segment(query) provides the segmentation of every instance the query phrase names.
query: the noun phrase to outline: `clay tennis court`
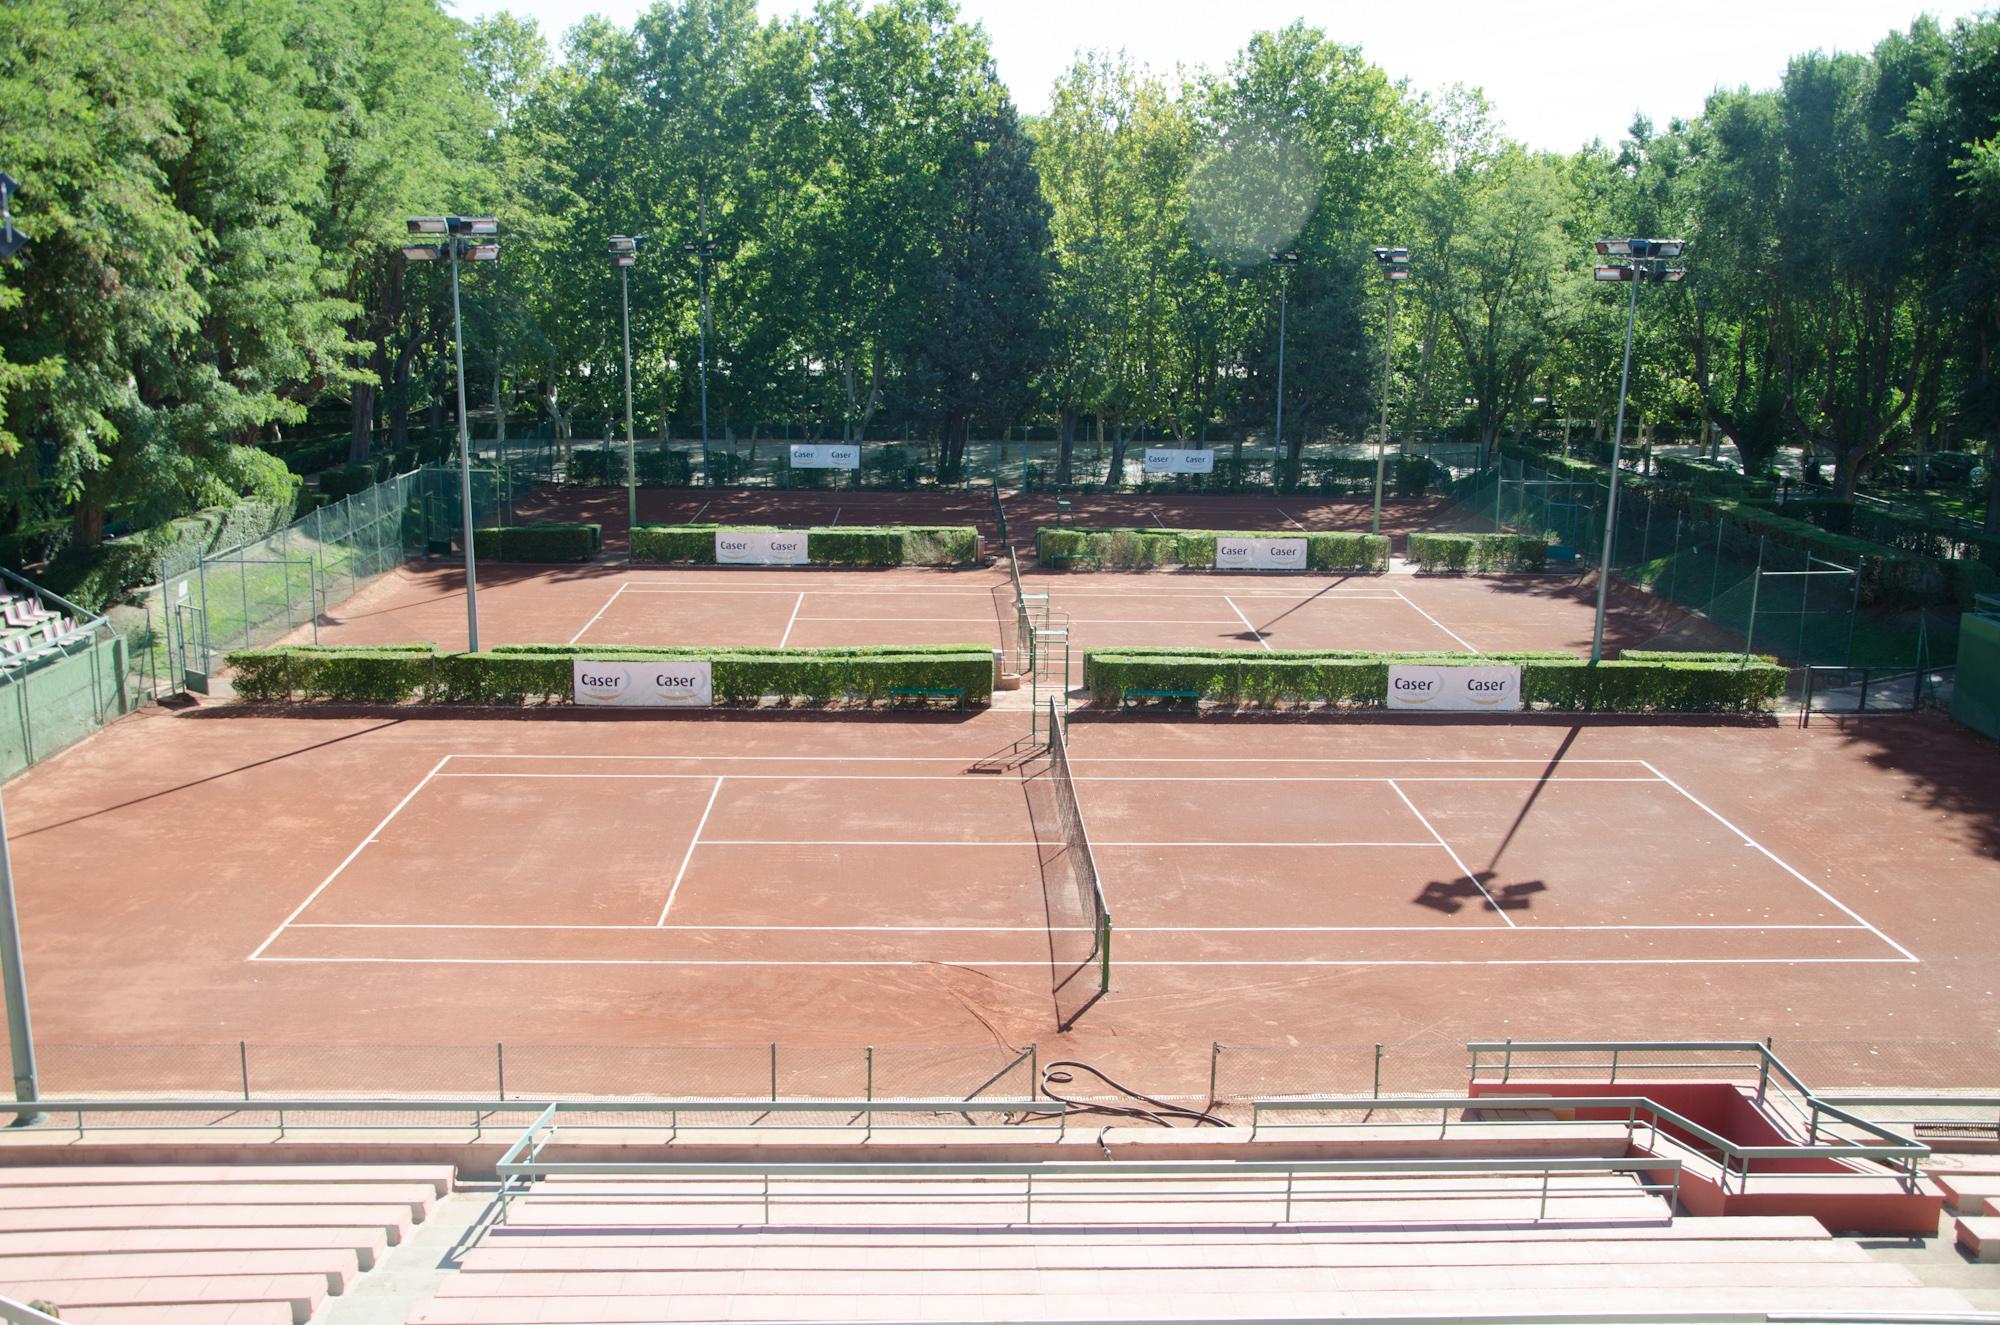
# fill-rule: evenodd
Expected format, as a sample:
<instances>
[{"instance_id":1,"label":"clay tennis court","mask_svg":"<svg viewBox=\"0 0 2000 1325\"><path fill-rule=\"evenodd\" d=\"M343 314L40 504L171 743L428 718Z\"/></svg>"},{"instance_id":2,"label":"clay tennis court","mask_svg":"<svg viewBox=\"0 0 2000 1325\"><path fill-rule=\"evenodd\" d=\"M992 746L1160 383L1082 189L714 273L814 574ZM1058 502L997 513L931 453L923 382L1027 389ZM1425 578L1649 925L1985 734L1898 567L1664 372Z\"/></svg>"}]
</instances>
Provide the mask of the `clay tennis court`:
<instances>
[{"instance_id":1,"label":"clay tennis court","mask_svg":"<svg viewBox=\"0 0 2000 1325\"><path fill-rule=\"evenodd\" d=\"M1974 789L1990 757L1973 738L1925 718L1801 729L1761 723L1363 720L1327 724L1080 718L1071 727L1072 766L1114 925L1111 991L1059 1037L1053 991L1072 928L1054 910L1067 846L1039 802L1051 777L1016 712L847 720L833 716L359 713L292 717L210 708L144 712L18 779L7 796L39 1039L50 1045L407 1045L412 1039L592 1045L1044 1043L1171 1088L1190 1087L1212 1043L1563 1035L1585 1024L1607 1038L1742 1034L1972 1037L1993 1034L1991 864L1996 814Z\"/></svg>"}]
</instances>

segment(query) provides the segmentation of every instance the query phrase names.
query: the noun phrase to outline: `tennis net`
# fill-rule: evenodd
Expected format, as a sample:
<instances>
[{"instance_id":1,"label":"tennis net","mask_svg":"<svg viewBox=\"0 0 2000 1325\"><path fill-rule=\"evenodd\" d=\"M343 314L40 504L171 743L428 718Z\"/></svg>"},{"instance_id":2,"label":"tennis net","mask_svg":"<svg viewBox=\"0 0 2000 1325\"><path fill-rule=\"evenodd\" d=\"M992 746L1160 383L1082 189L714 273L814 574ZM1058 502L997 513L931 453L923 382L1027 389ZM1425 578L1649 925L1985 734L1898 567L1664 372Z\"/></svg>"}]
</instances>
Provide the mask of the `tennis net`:
<instances>
[{"instance_id":1,"label":"tennis net","mask_svg":"<svg viewBox=\"0 0 2000 1325\"><path fill-rule=\"evenodd\" d=\"M1055 998L1061 1028L1067 1030L1084 1010L1110 989L1112 923L1078 798L1060 714L1054 700L1049 701L1048 773L1061 840L1060 860L1043 860L1042 873L1050 936Z\"/></svg>"}]
</instances>

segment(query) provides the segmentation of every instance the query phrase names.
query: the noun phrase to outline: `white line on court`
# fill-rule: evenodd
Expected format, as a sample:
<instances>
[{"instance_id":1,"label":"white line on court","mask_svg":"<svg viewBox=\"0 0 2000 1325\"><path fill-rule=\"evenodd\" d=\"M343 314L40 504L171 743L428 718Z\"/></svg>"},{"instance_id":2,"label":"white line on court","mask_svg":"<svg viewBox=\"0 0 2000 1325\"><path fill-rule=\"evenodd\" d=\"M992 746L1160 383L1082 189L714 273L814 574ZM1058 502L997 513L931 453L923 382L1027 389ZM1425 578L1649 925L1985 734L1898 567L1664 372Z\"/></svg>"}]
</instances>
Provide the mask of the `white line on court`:
<instances>
[{"instance_id":1,"label":"white line on court","mask_svg":"<svg viewBox=\"0 0 2000 1325\"><path fill-rule=\"evenodd\" d=\"M784 647L788 644L789 636L798 619L806 595L803 591L798 593L796 602L779 643L779 647Z\"/></svg>"},{"instance_id":2,"label":"white line on court","mask_svg":"<svg viewBox=\"0 0 2000 1325\"><path fill-rule=\"evenodd\" d=\"M958 755L797 755L769 756L710 754L527 753L462 751L446 756L453 759L588 760L617 761L706 761L803 763L814 762L852 763L857 762L962 762L982 758L991 751ZM1073 762L1117 763L1284 764L1415 764L1448 763L1548 765L1549 757L1491 757L1467 756L1407 757L1335 757L1313 756L1283 757L1130 756L1102 756L1073 754ZM1607 764L1652 767L1645 760L1632 758L1563 757L1562 764Z\"/></svg>"},{"instance_id":3,"label":"white line on court","mask_svg":"<svg viewBox=\"0 0 2000 1325\"><path fill-rule=\"evenodd\" d=\"M842 507L837 506L828 527L837 526L840 518Z\"/></svg>"},{"instance_id":4,"label":"white line on court","mask_svg":"<svg viewBox=\"0 0 2000 1325\"><path fill-rule=\"evenodd\" d=\"M1227 595L1223 595L1223 599L1236 614L1243 624L1257 640L1266 651L1274 651L1269 643L1237 605L1232 598Z\"/></svg>"},{"instance_id":5,"label":"white line on court","mask_svg":"<svg viewBox=\"0 0 2000 1325\"><path fill-rule=\"evenodd\" d=\"M656 925L664 925L669 911L684 877L695 850L700 843L701 833L725 780L724 776L716 776L714 787L694 831L666 899Z\"/></svg>"},{"instance_id":6,"label":"white line on court","mask_svg":"<svg viewBox=\"0 0 2000 1325\"><path fill-rule=\"evenodd\" d=\"M1399 589L1395 591L1396 596L1422 615L1428 621L1472 653L1479 654L1484 652L1460 636L1415 602L1413 602Z\"/></svg>"},{"instance_id":7,"label":"white line on court","mask_svg":"<svg viewBox=\"0 0 2000 1325\"><path fill-rule=\"evenodd\" d=\"M626 585L621 583L606 600L598 610L571 638L568 642L574 644L602 617L611 605L626 590Z\"/></svg>"},{"instance_id":8,"label":"white line on court","mask_svg":"<svg viewBox=\"0 0 2000 1325\"><path fill-rule=\"evenodd\" d=\"M617 932L691 931L838 933L859 932L923 933L1044 933L1048 926L878 925L627 924L370 922L296 922L289 929L355 930ZM1118 932L1180 935L1326 933L1407 933L1490 936L1508 932L1492 926L1456 927L1442 924L1422 926L1118 926ZM1517 933L1568 932L1592 933L1737 931L1741 932L1800 931L1869 932L1866 926L1823 924L1569 925L1538 925L1517 929ZM1057 933L1087 933L1090 928L1061 926Z\"/></svg>"},{"instance_id":9,"label":"white line on court","mask_svg":"<svg viewBox=\"0 0 2000 1325\"><path fill-rule=\"evenodd\" d=\"M713 497L703 502L687 523L694 524L699 522L701 516L713 502Z\"/></svg>"},{"instance_id":10,"label":"white line on court","mask_svg":"<svg viewBox=\"0 0 2000 1325\"><path fill-rule=\"evenodd\" d=\"M1920 961L1910 951L1884 933L1825 889L1779 857L1672 779L1662 773L1649 762L1642 760L1646 767L1664 782L1739 838L1869 931L1911 963Z\"/></svg>"},{"instance_id":11,"label":"white line on court","mask_svg":"<svg viewBox=\"0 0 2000 1325\"><path fill-rule=\"evenodd\" d=\"M1732 965L1766 966L1912 964L1917 958L1797 957L1793 958L1415 959L1158 960L1132 958L1119 962L1120 968L1328 968L1500 966L1504 967L1577 966L1630 967ZM250 960L275 963L313 964L456 965L516 966L794 967L813 968L937 967L943 963L934 958L900 959L732 959L566 958L316 957L261 956ZM1047 959L987 961L955 959L948 964L981 969L1017 968L1048 969Z\"/></svg>"},{"instance_id":12,"label":"white line on court","mask_svg":"<svg viewBox=\"0 0 2000 1325\"><path fill-rule=\"evenodd\" d=\"M1436 840L1437 844L1445 850L1466 881L1471 882L1510 928L1517 927L1512 918L1506 913L1445 839L1404 792L1395 779L1389 779L1388 784L1391 788Z\"/></svg>"},{"instance_id":13,"label":"white line on court","mask_svg":"<svg viewBox=\"0 0 2000 1325\"><path fill-rule=\"evenodd\" d=\"M1240 783L1280 784L1289 783L1369 784L1396 781L1424 783L1581 784L1600 783L1654 785L1660 780L1651 778L1537 777L1513 776L1473 777L1441 777L1398 775L1362 776L1316 775L1236 776L1215 777L1083 774L1076 776L1075 781L1159 783ZM536 773L532 772L495 771L438 774L443 779L589 780L706 780L716 774L700 772L599 773L593 772ZM740 780L863 782L906 781L974 782L968 775L883 774L747 773L729 773ZM983 779L982 784L1006 786L1006 782Z\"/></svg>"},{"instance_id":14,"label":"white line on court","mask_svg":"<svg viewBox=\"0 0 2000 1325\"><path fill-rule=\"evenodd\" d=\"M1295 528L1303 531L1307 528L1300 523L1281 508L1273 508Z\"/></svg>"},{"instance_id":15,"label":"white line on court","mask_svg":"<svg viewBox=\"0 0 2000 1325\"><path fill-rule=\"evenodd\" d=\"M349 853L335 868L264 940L251 954L250 960L256 960L291 922L312 904L359 855L365 847L376 841L389 824L439 772L452 757L448 754L441 758Z\"/></svg>"}]
</instances>

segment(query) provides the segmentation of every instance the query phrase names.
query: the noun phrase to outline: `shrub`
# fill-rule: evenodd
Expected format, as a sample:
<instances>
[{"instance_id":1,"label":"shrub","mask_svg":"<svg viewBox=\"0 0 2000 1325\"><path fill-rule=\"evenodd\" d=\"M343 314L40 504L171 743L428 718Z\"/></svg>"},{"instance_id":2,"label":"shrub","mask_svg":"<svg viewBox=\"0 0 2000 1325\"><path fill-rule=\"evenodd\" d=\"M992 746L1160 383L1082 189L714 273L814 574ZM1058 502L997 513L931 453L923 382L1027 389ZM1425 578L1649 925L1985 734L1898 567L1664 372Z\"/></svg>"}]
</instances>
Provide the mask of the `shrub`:
<instances>
[{"instance_id":1,"label":"shrub","mask_svg":"<svg viewBox=\"0 0 2000 1325\"><path fill-rule=\"evenodd\" d=\"M478 557L502 561L550 563L591 561L602 547L602 526L597 524L533 524L500 528L474 529L475 552Z\"/></svg>"},{"instance_id":2,"label":"shrub","mask_svg":"<svg viewBox=\"0 0 2000 1325\"><path fill-rule=\"evenodd\" d=\"M1419 572L1441 574L1483 573L1497 571L1533 572L1545 569L1548 545L1542 536L1501 533L1411 533L1408 539L1408 559L1416 564Z\"/></svg>"},{"instance_id":3,"label":"shrub","mask_svg":"<svg viewBox=\"0 0 2000 1325\"><path fill-rule=\"evenodd\" d=\"M632 527L629 537L630 560L634 562L711 564L715 562L714 535L722 526L716 525L643 526Z\"/></svg>"},{"instance_id":4,"label":"shrub","mask_svg":"<svg viewBox=\"0 0 2000 1325\"><path fill-rule=\"evenodd\" d=\"M977 529L971 526L840 526L808 529L808 558L814 565L871 566L971 564L979 559L980 543ZM634 562L715 564L714 537L721 530L766 530L771 526L700 525L638 526L631 531L631 558Z\"/></svg>"},{"instance_id":5,"label":"shrub","mask_svg":"<svg viewBox=\"0 0 2000 1325\"><path fill-rule=\"evenodd\" d=\"M1693 512L1732 522L1779 545L1795 549L1860 571L1863 602L1896 605L1921 601L1943 592L1943 573L1937 561L1887 549L1863 539L1827 532L1807 520L1798 519L1745 502L1732 499L1689 497L1684 504Z\"/></svg>"},{"instance_id":6,"label":"shrub","mask_svg":"<svg viewBox=\"0 0 2000 1325\"><path fill-rule=\"evenodd\" d=\"M1427 458L1411 457L1397 460L1394 474L1394 490L1397 496L1423 496L1430 490L1439 475L1438 467Z\"/></svg>"},{"instance_id":7,"label":"shrub","mask_svg":"<svg viewBox=\"0 0 2000 1325\"><path fill-rule=\"evenodd\" d=\"M692 487L693 462L687 453L668 449L655 440L634 447L633 461L638 485L654 487ZM622 441L614 441L608 451L601 446L578 445L571 452L566 472L569 482L585 485L621 487L626 485L625 447Z\"/></svg>"},{"instance_id":8,"label":"shrub","mask_svg":"<svg viewBox=\"0 0 2000 1325\"><path fill-rule=\"evenodd\" d=\"M1140 568L1175 564L1197 568L1213 568L1218 538L1304 538L1307 545L1307 570L1386 570L1390 542L1385 536L1343 532L1285 533L1281 532L1138 529L1092 529L1047 525L1036 531L1036 555L1046 567L1091 557L1104 568Z\"/></svg>"},{"instance_id":9,"label":"shrub","mask_svg":"<svg viewBox=\"0 0 2000 1325\"><path fill-rule=\"evenodd\" d=\"M338 499L364 491L376 484L377 475L374 463L363 461L324 471L319 475L319 491L328 497Z\"/></svg>"},{"instance_id":10,"label":"shrub","mask_svg":"<svg viewBox=\"0 0 2000 1325\"><path fill-rule=\"evenodd\" d=\"M429 644L379 647L295 646L237 651L228 655L238 695L246 700L469 704L571 703L573 660L708 659L716 704L756 704L768 696L791 702L824 703L834 699L883 700L895 687L964 688L969 704L990 701L993 667L991 648L974 645L807 649L767 648L609 648L586 645L501 646L489 652L438 654Z\"/></svg>"},{"instance_id":11,"label":"shrub","mask_svg":"<svg viewBox=\"0 0 2000 1325\"><path fill-rule=\"evenodd\" d=\"M1289 703L1321 703L1337 707L1386 708L1388 671L1392 663L1463 665L1520 664L1524 707L1567 711L1736 713L1760 711L1783 692L1786 671L1765 657L1745 662L1736 655L1651 653L1625 656L1595 665L1565 653L1521 653L1492 655L1310 651L1255 652L1188 650L1087 650L1084 680L1095 702L1115 703L1126 689L1191 690L1210 700L1256 708Z\"/></svg>"},{"instance_id":12,"label":"shrub","mask_svg":"<svg viewBox=\"0 0 2000 1325\"><path fill-rule=\"evenodd\" d=\"M807 555L812 564L876 567L901 565L904 561L904 536L899 528L833 527L808 530Z\"/></svg>"}]
</instances>

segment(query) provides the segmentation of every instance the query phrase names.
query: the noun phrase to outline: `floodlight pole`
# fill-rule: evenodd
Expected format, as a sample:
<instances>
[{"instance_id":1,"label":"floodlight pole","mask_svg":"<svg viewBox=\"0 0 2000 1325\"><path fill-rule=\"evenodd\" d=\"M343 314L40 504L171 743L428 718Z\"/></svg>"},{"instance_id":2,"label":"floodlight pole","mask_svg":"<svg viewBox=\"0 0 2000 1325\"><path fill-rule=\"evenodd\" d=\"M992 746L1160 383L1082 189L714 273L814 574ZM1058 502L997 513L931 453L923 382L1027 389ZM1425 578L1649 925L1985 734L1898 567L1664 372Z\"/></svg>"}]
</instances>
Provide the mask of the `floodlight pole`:
<instances>
[{"instance_id":1,"label":"floodlight pole","mask_svg":"<svg viewBox=\"0 0 2000 1325\"><path fill-rule=\"evenodd\" d=\"M624 394L626 433L628 508L628 557L632 532L637 526L635 445L630 336L629 293L629 268L621 264L620 269L624 371Z\"/></svg>"},{"instance_id":2,"label":"floodlight pole","mask_svg":"<svg viewBox=\"0 0 2000 1325\"><path fill-rule=\"evenodd\" d=\"M37 1066L34 1051L22 945L5 820L4 804L0 804L0 995L4 995L6 1021L10 1049L14 1098L17 1103L31 1106L39 1098ZM11 177L0 171L0 259L9 258L28 242L28 237L13 229L10 204L18 185ZM12 1127L26 1127L43 1121L45 1115L31 1107L15 1113Z\"/></svg>"},{"instance_id":3,"label":"floodlight pole","mask_svg":"<svg viewBox=\"0 0 2000 1325\"><path fill-rule=\"evenodd\" d=\"M454 322L454 343L457 373L457 404L461 477L462 533L467 603L467 652L479 652L476 568L474 545L474 520L467 419L459 274L459 256L460 240L456 233L447 234L446 242L449 252Z\"/></svg>"},{"instance_id":4,"label":"floodlight pole","mask_svg":"<svg viewBox=\"0 0 2000 1325\"><path fill-rule=\"evenodd\" d=\"M1283 441L1283 419L1286 325L1289 267L1280 266L1281 290L1275 421L1273 484L1274 491L1279 485L1284 456Z\"/></svg>"},{"instance_id":5,"label":"floodlight pole","mask_svg":"<svg viewBox=\"0 0 2000 1325\"><path fill-rule=\"evenodd\" d=\"M1380 426L1378 440L1371 533L1380 534L1384 481L1385 452L1389 438L1389 398L1394 328L1397 303L1396 284L1392 279L1389 283L1389 309L1385 339L1380 411Z\"/></svg>"},{"instance_id":6,"label":"floodlight pole","mask_svg":"<svg viewBox=\"0 0 2000 1325\"><path fill-rule=\"evenodd\" d=\"M1629 277L1628 323L1625 337L1619 396L1614 433L1614 442L1593 633L1591 660L1593 664L1601 661L1617 505L1623 424L1625 416L1636 313L1636 297L1645 269L1636 263Z\"/></svg>"}]
</instances>

